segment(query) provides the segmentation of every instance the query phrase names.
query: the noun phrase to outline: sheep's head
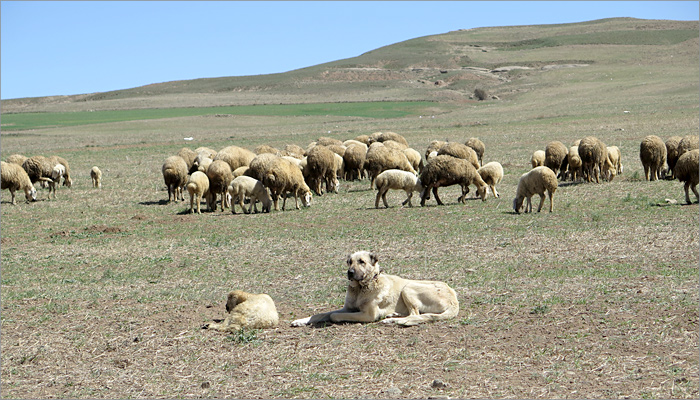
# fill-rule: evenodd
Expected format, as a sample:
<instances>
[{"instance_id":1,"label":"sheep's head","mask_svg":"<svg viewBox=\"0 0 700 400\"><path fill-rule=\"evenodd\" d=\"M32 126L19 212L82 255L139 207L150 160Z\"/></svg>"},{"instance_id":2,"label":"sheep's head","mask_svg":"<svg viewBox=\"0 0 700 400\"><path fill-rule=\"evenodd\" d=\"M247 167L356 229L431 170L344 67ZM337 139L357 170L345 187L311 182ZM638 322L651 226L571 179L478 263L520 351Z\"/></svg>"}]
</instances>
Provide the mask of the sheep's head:
<instances>
[{"instance_id":1,"label":"sheep's head","mask_svg":"<svg viewBox=\"0 0 700 400\"><path fill-rule=\"evenodd\" d=\"M486 185L482 185L484 186L478 186L477 189L477 195L484 201L487 199L488 195L488 186Z\"/></svg>"},{"instance_id":2,"label":"sheep's head","mask_svg":"<svg viewBox=\"0 0 700 400\"><path fill-rule=\"evenodd\" d=\"M335 176L331 181L329 192L331 192L338 193L339 181Z\"/></svg>"},{"instance_id":3,"label":"sheep's head","mask_svg":"<svg viewBox=\"0 0 700 400\"><path fill-rule=\"evenodd\" d=\"M311 191L306 191L301 197L302 203L304 207L311 207L312 195Z\"/></svg>"},{"instance_id":4,"label":"sheep's head","mask_svg":"<svg viewBox=\"0 0 700 400\"><path fill-rule=\"evenodd\" d=\"M73 187L72 186L72 179L68 177L69 178L64 179L63 185L69 188Z\"/></svg>"},{"instance_id":5,"label":"sheep's head","mask_svg":"<svg viewBox=\"0 0 700 400\"><path fill-rule=\"evenodd\" d=\"M513 201L513 208L515 212L519 214L521 212L523 205L524 199L525 198L521 196L517 196Z\"/></svg>"},{"instance_id":6,"label":"sheep's head","mask_svg":"<svg viewBox=\"0 0 700 400\"><path fill-rule=\"evenodd\" d=\"M37 192L33 185L28 188L25 189L25 196L27 201L36 201L37 199Z\"/></svg>"}]
</instances>

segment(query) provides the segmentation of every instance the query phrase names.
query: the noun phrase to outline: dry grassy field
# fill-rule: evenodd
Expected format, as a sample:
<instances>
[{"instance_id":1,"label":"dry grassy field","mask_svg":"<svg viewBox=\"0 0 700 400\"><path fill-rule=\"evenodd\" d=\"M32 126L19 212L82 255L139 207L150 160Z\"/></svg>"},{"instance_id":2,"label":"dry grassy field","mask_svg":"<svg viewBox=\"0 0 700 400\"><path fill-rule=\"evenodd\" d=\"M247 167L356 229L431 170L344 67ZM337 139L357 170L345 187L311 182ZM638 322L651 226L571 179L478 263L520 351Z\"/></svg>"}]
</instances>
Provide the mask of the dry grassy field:
<instances>
[{"instance_id":1,"label":"dry grassy field","mask_svg":"<svg viewBox=\"0 0 700 400\"><path fill-rule=\"evenodd\" d=\"M638 146L644 136L698 135L698 38L665 44L571 44L516 50L497 47L497 39L561 33L538 28L492 28L455 33L444 41L455 47L459 36L482 40L486 51L467 49L474 64L534 66L493 75L485 87L500 100L476 101L468 98L480 76L469 82L455 78L443 87L409 80L362 81L362 74L352 77L362 89L337 92L333 102L354 101L366 89L368 100L435 100L402 116L322 114L315 105L329 87L353 86L346 74L326 74L326 79L297 81L305 95L282 89L277 76L271 90L258 89L268 104L310 103L310 111L296 115L194 115L13 130L7 112L126 109L138 100L103 98L80 102L27 99L3 104L2 160L11 154L63 156L70 164L74 187L58 189L58 199L47 200L48 189L39 189L39 202L10 204L8 191L1 191L1 397L8 398L698 398L698 265L699 261L698 202L685 206L683 185L677 181L645 182ZM366 180L341 183L339 192L314 197L310 208L246 215L220 211L189 215L189 201L168 204L161 172L163 161L181 148L272 145L306 145L322 136L345 139L378 131L398 131L422 154L431 140L463 141L478 136L486 145L485 161L500 161L506 173L498 188L501 197L457 203L458 187L441 188L442 207L429 200L425 207L401 208L404 192L390 191L388 208L374 209L375 194ZM346 288L345 255L358 250L374 250L386 272L413 279L443 280L456 290L460 301L460 315L453 320L407 328L373 323L291 328L291 320L342 307ZM554 213L514 214L511 204L519 177L529 169L530 154L556 139L568 145L590 134L621 149L624 174L605 184L561 182L554 196ZM272 296L280 314L279 327L227 334L201 329L203 324L225 317L225 296L233 288ZM253 102L256 91L243 92L200 94L167 93L153 97L153 104L208 106ZM89 170L97 164L104 173L102 190L91 188ZM537 61L565 60L576 66L541 69ZM613 30L630 22L611 21ZM433 78L457 75L453 70Z\"/></svg>"}]
</instances>

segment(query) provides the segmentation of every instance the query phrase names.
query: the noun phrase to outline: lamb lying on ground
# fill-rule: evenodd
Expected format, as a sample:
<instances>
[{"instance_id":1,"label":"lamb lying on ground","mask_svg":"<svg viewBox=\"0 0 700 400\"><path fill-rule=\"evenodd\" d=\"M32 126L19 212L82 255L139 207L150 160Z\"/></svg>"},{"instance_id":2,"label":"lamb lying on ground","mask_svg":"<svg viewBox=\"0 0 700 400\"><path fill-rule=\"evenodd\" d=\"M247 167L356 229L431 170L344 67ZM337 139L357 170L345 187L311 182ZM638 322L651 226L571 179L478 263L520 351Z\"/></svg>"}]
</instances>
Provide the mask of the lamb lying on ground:
<instances>
[{"instance_id":1,"label":"lamb lying on ground","mask_svg":"<svg viewBox=\"0 0 700 400\"><path fill-rule=\"evenodd\" d=\"M407 204L412 208L411 199L414 191L420 193L422 190L421 180L414 174L410 172L396 169L390 169L381 173L376 177L375 182L378 192L375 201L375 208L379 208L379 200L382 199L386 209L388 206L386 195L389 189L402 190L406 191L407 197L402 206Z\"/></svg>"}]
</instances>

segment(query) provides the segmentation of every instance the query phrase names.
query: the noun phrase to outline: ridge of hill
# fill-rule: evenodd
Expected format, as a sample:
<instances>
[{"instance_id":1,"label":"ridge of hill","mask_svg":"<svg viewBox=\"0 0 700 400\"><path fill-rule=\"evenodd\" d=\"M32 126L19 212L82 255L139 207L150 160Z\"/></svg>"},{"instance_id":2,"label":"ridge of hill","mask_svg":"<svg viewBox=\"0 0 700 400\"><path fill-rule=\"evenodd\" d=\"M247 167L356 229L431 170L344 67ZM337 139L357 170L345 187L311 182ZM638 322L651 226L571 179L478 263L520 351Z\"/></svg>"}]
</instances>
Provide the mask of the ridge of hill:
<instances>
[{"instance_id":1,"label":"ridge of hill","mask_svg":"<svg viewBox=\"0 0 700 400\"><path fill-rule=\"evenodd\" d=\"M643 20L630 18L614 18L569 24L475 28L416 38L379 48L354 57L282 73L250 76L207 78L157 83L129 89L87 94L2 100L2 113L190 107L205 107L239 105L383 101L416 101L467 102L472 100L475 89L479 88L498 98L507 98L547 82L540 75L556 70L601 66L616 71L641 65L662 65L683 63L697 67L699 28L698 21Z\"/></svg>"}]
</instances>

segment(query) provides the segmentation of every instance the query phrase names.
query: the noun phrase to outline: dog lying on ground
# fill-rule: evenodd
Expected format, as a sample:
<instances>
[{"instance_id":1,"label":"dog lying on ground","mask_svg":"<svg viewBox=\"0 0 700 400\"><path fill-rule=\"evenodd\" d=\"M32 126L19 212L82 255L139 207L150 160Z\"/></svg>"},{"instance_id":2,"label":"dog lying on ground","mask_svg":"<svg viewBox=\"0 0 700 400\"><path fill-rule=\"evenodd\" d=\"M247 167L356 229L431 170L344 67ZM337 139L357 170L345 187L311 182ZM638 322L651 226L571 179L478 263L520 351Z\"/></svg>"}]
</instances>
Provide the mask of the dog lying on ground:
<instances>
[{"instance_id":1,"label":"dog lying on ground","mask_svg":"<svg viewBox=\"0 0 700 400\"><path fill-rule=\"evenodd\" d=\"M292 326L312 325L323 322L372 322L380 320L384 323L394 323L405 326L411 326L430 321L444 320L456 317L459 311L459 304L456 292L445 283L437 281L407 280L393 275L383 274L375 254L365 251L358 251L348 256L347 265L348 285L344 307L341 309L293 321Z\"/></svg>"},{"instance_id":2,"label":"dog lying on ground","mask_svg":"<svg viewBox=\"0 0 700 400\"><path fill-rule=\"evenodd\" d=\"M218 323L214 322L204 325L202 329L212 329L225 332L236 332L243 328L257 329L275 327L278 323L278 314L273 300L266 294L255 294L249 293L239 290L234 290L228 294L226 308L229 315L222 323Z\"/></svg>"}]
</instances>

